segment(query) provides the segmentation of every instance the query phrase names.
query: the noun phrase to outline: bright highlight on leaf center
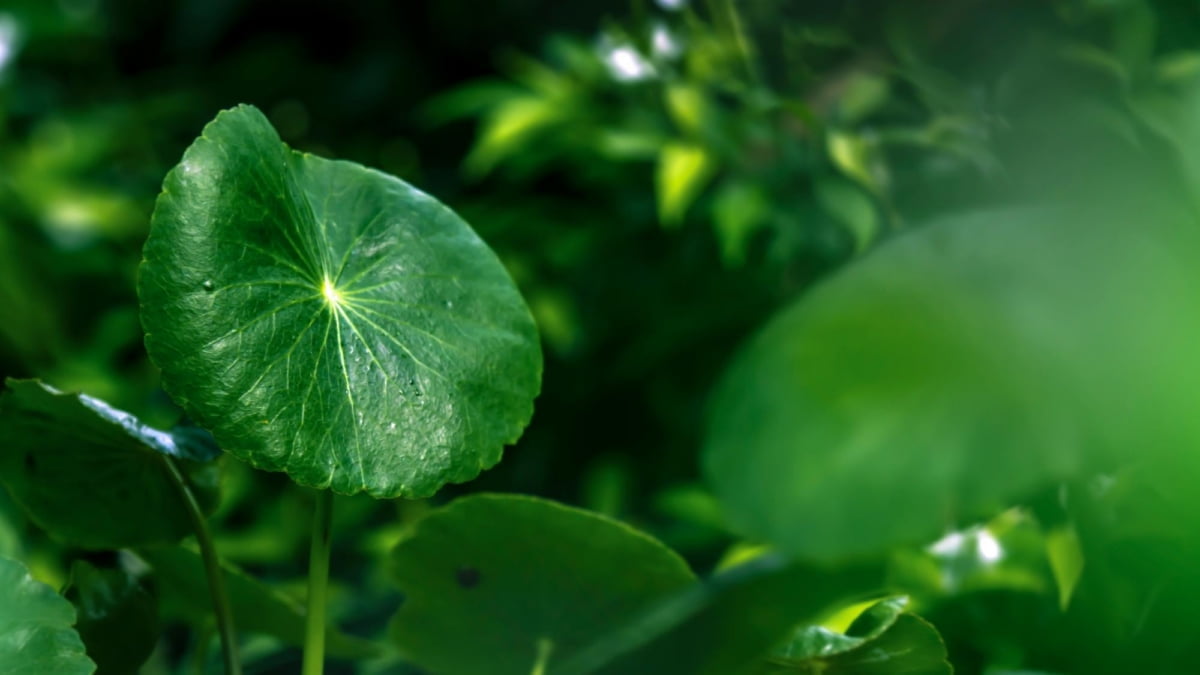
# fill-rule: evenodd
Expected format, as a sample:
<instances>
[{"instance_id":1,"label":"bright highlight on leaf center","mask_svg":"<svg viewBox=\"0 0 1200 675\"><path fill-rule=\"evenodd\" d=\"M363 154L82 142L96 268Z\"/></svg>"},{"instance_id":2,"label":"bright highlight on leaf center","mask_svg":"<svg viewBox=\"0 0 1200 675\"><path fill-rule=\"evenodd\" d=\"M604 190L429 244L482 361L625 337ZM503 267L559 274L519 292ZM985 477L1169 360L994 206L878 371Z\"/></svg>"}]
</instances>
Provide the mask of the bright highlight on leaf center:
<instances>
[{"instance_id":1,"label":"bright highlight on leaf center","mask_svg":"<svg viewBox=\"0 0 1200 675\"><path fill-rule=\"evenodd\" d=\"M323 282L322 288L322 292L327 302L330 306L335 308L341 305L342 297L330 279L326 278Z\"/></svg>"}]
</instances>

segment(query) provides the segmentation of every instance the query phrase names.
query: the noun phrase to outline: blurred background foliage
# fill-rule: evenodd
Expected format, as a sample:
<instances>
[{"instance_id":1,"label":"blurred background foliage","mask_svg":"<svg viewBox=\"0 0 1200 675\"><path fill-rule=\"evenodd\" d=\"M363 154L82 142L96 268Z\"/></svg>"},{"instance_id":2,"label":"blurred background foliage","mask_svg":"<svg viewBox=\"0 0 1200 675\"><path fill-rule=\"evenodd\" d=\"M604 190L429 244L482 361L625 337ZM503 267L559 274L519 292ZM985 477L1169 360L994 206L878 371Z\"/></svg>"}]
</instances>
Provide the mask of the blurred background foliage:
<instances>
[{"instance_id":1,"label":"blurred background foliage","mask_svg":"<svg viewBox=\"0 0 1200 675\"><path fill-rule=\"evenodd\" d=\"M1107 185L1094 171L1135 147L1177 160L1191 178L1188 126L1177 126L1171 102L1200 95L1200 5L1167 0L1041 0L922 2L731 0L440 2L261 3L249 0L8 0L0 6L0 375L42 378L61 389L88 392L162 427L178 419L143 351L133 280L162 176L215 111L246 101L262 107L288 143L307 152L353 160L396 174L456 208L499 253L530 302L546 346L545 384L533 425L497 468L434 499L484 489L544 495L629 520L679 549L698 571L712 570L734 541L699 477L697 456L710 388L737 346L780 306L877 243L938 215L1055 190L1087 195ZM1185 636L1200 589L1186 577L1200 558L1194 527L1176 526L1153 483L1134 474L1111 484L1067 486L986 523L951 533L931 548L896 551L893 574L943 634L959 672L1195 672L1187 667L1143 670L1146 649L1173 655L1163 663L1200 664L1196 640ZM301 591L309 496L225 459L226 485L215 523L221 554L289 594ZM427 503L338 498L335 613L350 633L377 634L399 601L376 563ZM63 588L74 560L112 566L111 557L67 549L43 536L0 494L0 554L22 557L40 578ZM216 660L211 632L183 630L192 617L165 604L165 631L144 673L184 672ZM293 672L297 654L272 639L255 638L246 644L251 673ZM407 672L385 658L358 672ZM1140 175L1153 184L1157 163Z\"/></svg>"}]
</instances>

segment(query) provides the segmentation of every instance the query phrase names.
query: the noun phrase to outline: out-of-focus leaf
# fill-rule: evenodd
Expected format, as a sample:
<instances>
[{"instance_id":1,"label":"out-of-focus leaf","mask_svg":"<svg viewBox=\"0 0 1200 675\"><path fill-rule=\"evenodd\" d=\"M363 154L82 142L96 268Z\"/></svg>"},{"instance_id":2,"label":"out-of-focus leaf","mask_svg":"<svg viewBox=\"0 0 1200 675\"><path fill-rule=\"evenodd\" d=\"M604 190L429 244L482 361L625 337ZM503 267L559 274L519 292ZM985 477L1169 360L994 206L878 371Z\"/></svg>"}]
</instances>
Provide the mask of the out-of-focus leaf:
<instances>
[{"instance_id":1,"label":"out-of-focus leaf","mask_svg":"<svg viewBox=\"0 0 1200 675\"><path fill-rule=\"evenodd\" d=\"M550 672L560 675L655 675L663 673L686 673L698 675L722 675L741 671L757 662L798 623L812 622L831 608L850 599L880 594L883 572L874 565L845 566L835 570L823 570L800 564L789 564L777 555L764 555L659 602L618 629L603 636Z\"/></svg>"},{"instance_id":2,"label":"out-of-focus leaf","mask_svg":"<svg viewBox=\"0 0 1200 675\"><path fill-rule=\"evenodd\" d=\"M722 258L726 265L737 267L745 263L749 240L761 226L765 224L769 216L771 205L767 194L762 185L750 181L726 182L714 195L712 209L714 223L721 247Z\"/></svg>"},{"instance_id":3,"label":"out-of-focus leaf","mask_svg":"<svg viewBox=\"0 0 1200 675\"><path fill-rule=\"evenodd\" d=\"M97 665L97 675L133 675L147 659L155 647L159 633L157 602L127 571L119 569L98 569L84 561L77 561L72 565L70 585L63 595L76 606L78 618L76 628L86 646L88 655Z\"/></svg>"},{"instance_id":4,"label":"out-of-focus leaf","mask_svg":"<svg viewBox=\"0 0 1200 675\"><path fill-rule=\"evenodd\" d=\"M1086 43L1073 43L1062 47L1060 54L1063 59L1069 62L1094 69L1112 78L1122 85L1129 83L1130 76L1125 64L1112 53Z\"/></svg>"},{"instance_id":5,"label":"out-of-focus leaf","mask_svg":"<svg viewBox=\"0 0 1200 675\"><path fill-rule=\"evenodd\" d=\"M861 251L870 245L878 235L879 227L879 214L871 198L855 185L844 179L831 176L817 178L814 182L814 190L815 196L822 209L848 230L853 238L856 250Z\"/></svg>"},{"instance_id":6,"label":"out-of-focus leaf","mask_svg":"<svg viewBox=\"0 0 1200 675\"><path fill-rule=\"evenodd\" d=\"M419 111L419 115L430 125L438 125L480 114L494 106L499 105L508 100L526 94L525 90L515 84L499 81L486 80L467 84L437 96L425 103Z\"/></svg>"},{"instance_id":7,"label":"out-of-focus leaf","mask_svg":"<svg viewBox=\"0 0 1200 675\"><path fill-rule=\"evenodd\" d=\"M556 673L555 665L597 636L617 628L647 606L694 584L694 577L683 560L660 543L616 521L540 499L506 495L477 495L463 498L425 516L393 552L393 576L406 597L392 624L391 633L399 648L414 662L433 671L469 675L527 675L539 666Z\"/></svg>"},{"instance_id":8,"label":"out-of-focus leaf","mask_svg":"<svg viewBox=\"0 0 1200 675\"><path fill-rule=\"evenodd\" d=\"M555 351L561 354L570 354L579 342L582 333L580 317L574 299L566 293L555 289L543 288L529 294L529 307L537 323L542 339Z\"/></svg>"},{"instance_id":9,"label":"out-of-focus leaf","mask_svg":"<svg viewBox=\"0 0 1200 675\"><path fill-rule=\"evenodd\" d=\"M44 275L39 274L24 242L4 219L0 218L0 306L4 306L4 319L0 321L0 356L9 349L23 361L33 366L49 362L60 348L61 334L57 309L46 294Z\"/></svg>"},{"instance_id":10,"label":"out-of-focus leaf","mask_svg":"<svg viewBox=\"0 0 1200 675\"><path fill-rule=\"evenodd\" d=\"M35 380L9 380L0 400L0 480L36 523L56 537L85 548L106 549L175 542L192 532L192 520L165 463L165 455L174 457L186 474L203 508L215 508L218 472L216 464L191 461L193 453L207 451L188 430L178 436L146 426L132 416L89 396L61 393Z\"/></svg>"},{"instance_id":11,"label":"out-of-focus leaf","mask_svg":"<svg viewBox=\"0 0 1200 675\"><path fill-rule=\"evenodd\" d=\"M143 254L138 286L147 352L162 371L163 386L198 424L211 431L225 450L260 469L286 472L294 482L346 494L366 492L375 497L428 496L449 482L465 482L500 460L504 445L515 441L529 421L540 385L542 357L536 326L522 297L496 255L461 218L432 198L396 178L350 162L328 160L290 150L256 107L241 106L219 113L165 178Z\"/></svg>"},{"instance_id":12,"label":"out-of-focus leaf","mask_svg":"<svg viewBox=\"0 0 1200 675\"><path fill-rule=\"evenodd\" d=\"M1200 75L1200 52L1194 51L1185 51L1169 54L1161 58L1155 65L1154 72L1157 78L1164 83L1169 84L1184 83L1195 78Z\"/></svg>"},{"instance_id":13,"label":"out-of-focus leaf","mask_svg":"<svg viewBox=\"0 0 1200 675\"><path fill-rule=\"evenodd\" d=\"M687 210L703 190L716 171L716 160L701 146L687 142L676 141L665 144L659 155L657 171L657 192L659 221L666 227L675 227L682 223Z\"/></svg>"},{"instance_id":14,"label":"out-of-focus leaf","mask_svg":"<svg viewBox=\"0 0 1200 675\"><path fill-rule=\"evenodd\" d=\"M559 98L569 95L575 86L571 73L564 72L552 65L518 52L508 52L504 57L501 64L505 72L515 80L532 91L550 98ZM552 50L562 52L567 43L555 40L550 46Z\"/></svg>"},{"instance_id":15,"label":"out-of-focus leaf","mask_svg":"<svg viewBox=\"0 0 1200 675\"><path fill-rule=\"evenodd\" d=\"M665 101L667 110L681 132L690 136L695 136L702 132L709 114L708 109L709 105L702 90L697 86L689 84L673 84L666 87L665 92Z\"/></svg>"},{"instance_id":16,"label":"out-of-focus leaf","mask_svg":"<svg viewBox=\"0 0 1200 675\"><path fill-rule=\"evenodd\" d=\"M84 644L79 635L72 627L75 622L75 612L70 603L47 586L33 579L23 565L16 561L0 557L0 672L18 674L90 675L97 667L86 655Z\"/></svg>"},{"instance_id":17,"label":"out-of-focus leaf","mask_svg":"<svg viewBox=\"0 0 1200 675\"><path fill-rule=\"evenodd\" d=\"M1113 47L1113 52L1130 71L1139 72L1145 69L1155 52L1158 35L1158 14L1150 2L1130 2L1123 5L1110 19Z\"/></svg>"},{"instance_id":18,"label":"out-of-focus leaf","mask_svg":"<svg viewBox=\"0 0 1200 675\"><path fill-rule=\"evenodd\" d=\"M890 91L890 84L887 78L876 73L860 72L849 79L837 102L839 121L845 124L856 124L876 111L887 101Z\"/></svg>"},{"instance_id":19,"label":"out-of-focus leaf","mask_svg":"<svg viewBox=\"0 0 1200 675\"><path fill-rule=\"evenodd\" d=\"M1133 107L1142 121L1167 144L1167 151L1177 160L1182 171L1186 187L1190 190L1195 207L1200 209L1200 72L1193 72L1191 76L1176 75L1182 78L1174 87L1149 89L1132 98ZM1178 68L1183 72L1188 67L1184 61Z\"/></svg>"},{"instance_id":20,"label":"out-of-focus leaf","mask_svg":"<svg viewBox=\"0 0 1200 675\"><path fill-rule=\"evenodd\" d=\"M1068 523L1054 528L1046 533L1046 554L1057 585L1060 607L1065 610L1068 606L1073 593L1083 571L1085 561L1082 547L1075 528Z\"/></svg>"},{"instance_id":21,"label":"out-of-focus leaf","mask_svg":"<svg viewBox=\"0 0 1200 675\"><path fill-rule=\"evenodd\" d=\"M663 136L657 133L645 131L631 131L620 129L598 129L592 137L592 146L600 155L615 161L645 160L656 158L664 142Z\"/></svg>"},{"instance_id":22,"label":"out-of-focus leaf","mask_svg":"<svg viewBox=\"0 0 1200 675\"><path fill-rule=\"evenodd\" d=\"M518 151L539 132L563 119L568 112L563 102L539 96L528 95L507 100L491 109L484 121L474 146L464 163L464 167L470 175L478 177L490 172L497 164Z\"/></svg>"},{"instance_id":23,"label":"out-of-focus leaf","mask_svg":"<svg viewBox=\"0 0 1200 675\"><path fill-rule=\"evenodd\" d=\"M736 542L726 550L718 561L714 569L715 572L724 572L755 559L772 553L772 549L766 545L742 541L744 542Z\"/></svg>"},{"instance_id":24,"label":"out-of-focus leaf","mask_svg":"<svg viewBox=\"0 0 1200 675\"><path fill-rule=\"evenodd\" d=\"M888 242L780 314L744 350L727 373L713 401L705 461L707 473L733 522L745 535L769 542L794 555L834 560L932 540L948 521L968 522L992 514L1057 481L1112 466L1133 451L1196 467L1196 459L1169 450L1200 439L1196 416L1185 413L1183 401L1200 394L1194 356L1191 344L1200 341L1200 317L1184 310L1199 280L1186 260L1198 250L1188 222L1171 206L1131 198L1125 202L1099 200L1089 208L1009 209L949 219Z\"/></svg>"},{"instance_id":25,"label":"out-of-focus leaf","mask_svg":"<svg viewBox=\"0 0 1200 675\"><path fill-rule=\"evenodd\" d=\"M19 507L13 503L5 492L0 491L0 557L19 559L24 559L24 546L20 525L24 523L24 518L19 512Z\"/></svg>"},{"instance_id":26,"label":"out-of-focus leaf","mask_svg":"<svg viewBox=\"0 0 1200 675\"><path fill-rule=\"evenodd\" d=\"M303 646L305 638L305 612L300 603L267 586L228 563L222 562L222 569L236 627L239 632L256 633L271 636L288 645ZM212 617L211 597L201 556L192 549L181 547L139 549L138 555L152 567L156 593L164 615L186 618L196 623L204 623ZM381 653L381 648L372 642L342 633L329 621L326 632L326 650L333 657L348 659L366 658Z\"/></svg>"},{"instance_id":27,"label":"out-of-focus leaf","mask_svg":"<svg viewBox=\"0 0 1200 675\"><path fill-rule=\"evenodd\" d=\"M662 490L655 496L655 506L656 510L672 518L719 530L726 528L721 507L709 490L697 483L690 483L672 486Z\"/></svg>"},{"instance_id":28,"label":"out-of-focus leaf","mask_svg":"<svg viewBox=\"0 0 1200 675\"><path fill-rule=\"evenodd\" d=\"M871 143L860 136L842 132L832 132L828 135L826 144L828 154L834 165L846 175L857 181L865 187L875 191L879 190L878 181L875 176L874 163L874 150Z\"/></svg>"},{"instance_id":29,"label":"out-of-focus leaf","mask_svg":"<svg viewBox=\"0 0 1200 675\"><path fill-rule=\"evenodd\" d=\"M95 182L95 167L114 161L120 150L120 138L128 137L133 117L119 112L114 114L88 113L67 117L52 116L40 122L34 129L26 146L6 157L6 185L39 219L46 232L59 244L67 248L79 248L100 238L119 238L140 232L144 227L144 205L122 191Z\"/></svg>"},{"instance_id":30,"label":"out-of-focus leaf","mask_svg":"<svg viewBox=\"0 0 1200 675\"><path fill-rule=\"evenodd\" d=\"M594 462L585 475L582 490L581 505L589 511L612 518L620 518L627 506L631 496L631 487L632 472L629 463L620 458L601 457Z\"/></svg>"},{"instance_id":31,"label":"out-of-focus leaf","mask_svg":"<svg viewBox=\"0 0 1200 675\"><path fill-rule=\"evenodd\" d=\"M813 626L798 629L792 639L780 649L756 672L765 675L803 674L822 675L950 675L953 671L947 660L946 648L935 628L923 619L903 611L906 601L903 597L880 601L869 608L842 634Z\"/></svg>"}]
</instances>

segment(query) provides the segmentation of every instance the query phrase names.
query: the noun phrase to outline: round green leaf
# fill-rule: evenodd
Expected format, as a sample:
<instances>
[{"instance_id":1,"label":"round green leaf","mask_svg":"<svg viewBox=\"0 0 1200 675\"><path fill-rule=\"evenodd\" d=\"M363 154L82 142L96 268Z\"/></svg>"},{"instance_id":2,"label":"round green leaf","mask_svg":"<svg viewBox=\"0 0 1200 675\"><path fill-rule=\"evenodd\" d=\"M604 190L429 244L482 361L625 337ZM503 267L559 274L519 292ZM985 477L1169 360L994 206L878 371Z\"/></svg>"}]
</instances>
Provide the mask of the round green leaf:
<instances>
[{"instance_id":1,"label":"round green leaf","mask_svg":"<svg viewBox=\"0 0 1200 675\"><path fill-rule=\"evenodd\" d=\"M435 671L465 675L526 675L549 663L555 663L596 637L617 627L650 604L692 585L695 579L684 561L660 543L610 518L539 499L502 495L477 495L457 500L423 518L393 552L393 576L407 597L392 623L392 636L405 654L417 664Z\"/></svg>"},{"instance_id":2,"label":"round green leaf","mask_svg":"<svg viewBox=\"0 0 1200 675\"><path fill-rule=\"evenodd\" d=\"M95 664L86 656L84 645L78 634L72 627L75 621L75 611L69 602L58 595L49 587L33 579L23 565L16 561L0 557L0 671L10 675L40 675L48 673L59 675L87 675L95 671Z\"/></svg>"},{"instance_id":3,"label":"round green leaf","mask_svg":"<svg viewBox=\"0 0 1200 675\"><path fill-rule=\"evenodd\" d=\"M242 106L218 114L165 179L145 248L138 287L148 352L162 370L164 387L198 424L212 430L223 449L261 469L285 471L298 483L348 494L364 491L377 498L430 495L447 482L466 482L499 460L503 445L515 441L530 418L541 375L540 345L531 315L499 260L466 223L440 203L397 179L353 163L327 160L289 150L257 108Z\"/></svg>"},{"instance_id":4,"label":"round green leaf","mask_svg":"<svg viewBox=\"0 0 1200 675\"><path fill-rule=\"evenodd\" d=\"M97 664L100 675L111 674L136 673L152 652L158 640L160 630L157 600L142 587L130 573L121 569L98 569L84 561L77 561L72 565L70 587L63 593L78 609L78 621L76 628L86 647L88 655Z\"/></svg>"},{"instance_id":5,"label":"round green leaf","mask_svg":"<svg viewBox=\"0 0 1200 675\"><path fill-rule=\"evenodd\" d=\"M108 549L175 542L191 533L193 525L184 503L164 461L164 455L174 455L204 509L212 509L216 505L218 470L215 463L200 463L186 458L206 455L208 451L196 438L194 429L167 433L141 424L136 418L89 396L62 393L34 380L7 380L7 388L0 396L0 481L36 524L56 537L85 548Z\"/></svg>"},{"instance_id":6,"label":"round green leaf","mask_svg":"<svg viewBox=\"0 0 1200 675\"><path fill-rule=\"evenodd\" d=\"M1166 210L1139 203L1124 211L1099 202L1095 208L1009 209L954 217L893 239L780 313L736 358L714 396L705 452L706 471L733 524L745 534L806 558L836 560L876 553L898 544L931 542L948 527L992 515L1054 482L1111 468L1135 453L1180 461L1200 437L1200 426L1190 407L1200 393L1194 346L1200 338L1197 314L1187 311L1199 281L1188 258L1197 250L1185 226Z\"/></svg>"}]
</instances>

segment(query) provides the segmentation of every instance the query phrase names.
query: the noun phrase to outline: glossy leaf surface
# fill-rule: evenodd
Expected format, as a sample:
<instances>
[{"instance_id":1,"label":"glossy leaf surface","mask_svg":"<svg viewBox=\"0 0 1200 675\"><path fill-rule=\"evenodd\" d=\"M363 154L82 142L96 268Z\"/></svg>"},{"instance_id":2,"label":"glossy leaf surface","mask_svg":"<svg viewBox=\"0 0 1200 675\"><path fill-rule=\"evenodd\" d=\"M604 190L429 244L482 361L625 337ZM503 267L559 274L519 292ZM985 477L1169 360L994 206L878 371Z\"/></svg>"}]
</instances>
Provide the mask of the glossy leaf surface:
<instances>
[{"instance_id":1,"label":"glossy leaf surface","mask_svg":"<svg viewBox=\"0 0 1200 675\"><path fill-rule=\"evenodd\" d=\"M541 358L536 329L526 306L499 260L466 223L439 202L397 179L349 162L328 160L290 150L256 107L242 106L218 114L166 178L153 217L138 284L147 349L163 373L164 387L201 426L211 429L224 449L261 469L286 472L298 483L348 494L366 492L376 497L427 496L446 483L467 481L499 460L503 445L515 441L532 415L532 402L540 385Z\"/></svg>"},{"instance_id":2,"label":"glossy leaf surface","mask_svg":"<svg viewBox=\"0 0 1200 675\"><path fill-rule=\"evenodd\" d=\"M539 666L556 673L556 664L600 634L613 630L650 604L692 585L695 579L684 561L657 541L617 521L541 499L501 495L479 495L460 499L420 520L411 535L397 546L393 555L393 576L407 597L393 621L391 634L403 653L419 665L437 672L489 675L527 675Z\"/></svg>"},{"instance_id":3,"label":"glossy leaf surface","mask_svg":"<svg viewBox=\"0 0 1200 675\"><path fill-rule=\"evenodd\" d=\"M891 240L777 315L734 361L713 401L705 458L707 472L735 525L746 534L808 558L835 560L882 551L893 545L930 542L948 527L997 513L1021 498L1058 481L1112 467L1133 453L1196 462L1174 450L1200 437L1186 403L1199 392L1193 344L1200 336L1196 313L1182 311L1199 280L1185 260L1197 250L1187 222L1161 204L1100 202L1093 208L1010 209L950 218Z\"/></svg>"},{"instance_id":4,"label":"glossy leaf surface","mask_svg":"<svg viewBox=\"0 0 1200 675\"><path fill-rule=\"evenodd\" d=\"M164 455L175 455L203 508L215 507L217 472L216 464L195 462L183 458L209 456L212 450L196 437L194 430L182 430L178 433L156 430L90 396L62 393L34 380L8 380L6 390L0 397L0 480L33 521L56 537L85 548L106 549L155 544L172 543L191 533L193 527L182 498L164 463Z\"/></svg>"},{"instance_id":5,"label":"glossy leaf surface","mask_svg":"<svg viewBox=\"0 0 1200 675\"><path fill-rule=\"evenodd\" d=\"M49 672L58 675L87 675L95 671L95 664L86 656L83 642L72 626L75 621L75 612L70 603L47 586L33 579L22 564L6 558L0 558L0 671L10 675L41 675Z\"/></svg>"},{"instance_id":6,"label":"glossy leaf surface","mask_svg":"<svg viewBox=\"0 0 1200 675\"><path fill-rule=\"evenodd\" d=\"M877 602L858 617L843 635L816 626L803 628L758 671L764 675L808 674L845 675L950 675L953 671L947 660L946 648L935 628L923 619L903 611L906 602L902 597Z\"/></svg>"}]
</instances>

